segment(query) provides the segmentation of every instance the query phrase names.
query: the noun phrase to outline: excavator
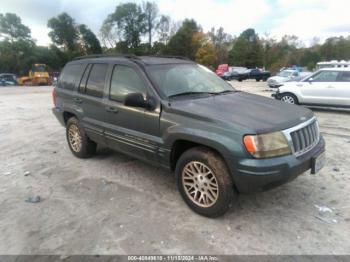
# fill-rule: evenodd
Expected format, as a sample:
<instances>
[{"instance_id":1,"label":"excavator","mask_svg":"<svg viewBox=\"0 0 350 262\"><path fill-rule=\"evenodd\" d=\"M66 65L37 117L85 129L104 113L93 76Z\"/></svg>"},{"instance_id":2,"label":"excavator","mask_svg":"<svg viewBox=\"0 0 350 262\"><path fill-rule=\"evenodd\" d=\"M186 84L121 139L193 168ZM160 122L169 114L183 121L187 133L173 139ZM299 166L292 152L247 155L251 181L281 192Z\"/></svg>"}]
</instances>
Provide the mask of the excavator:
<instances>
[{"instance_id":1,"label":"excavator","mask_svg":"<svg viewBox=\"0 0 350 262\"><path fill-rule=\"evenodd\" d=\"M52 84L51 80L47 71L47 66L44 64L34 64L29 72L28 76L24 76L17 79L17 80L20 85L31 86L46 85L50 85Z\"/></svg>"}]
</instances>

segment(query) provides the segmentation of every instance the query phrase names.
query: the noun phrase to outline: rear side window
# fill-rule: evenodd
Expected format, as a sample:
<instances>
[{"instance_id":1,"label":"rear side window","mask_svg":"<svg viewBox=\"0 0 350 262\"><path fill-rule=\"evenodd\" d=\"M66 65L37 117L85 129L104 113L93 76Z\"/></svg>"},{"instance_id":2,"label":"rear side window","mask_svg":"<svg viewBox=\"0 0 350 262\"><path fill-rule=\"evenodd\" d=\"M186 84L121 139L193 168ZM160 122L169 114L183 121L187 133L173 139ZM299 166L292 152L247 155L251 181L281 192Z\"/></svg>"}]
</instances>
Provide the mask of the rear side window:
<instances>
[{"instance_id":1,"label":"rear side window","mask_svg":"<svg viewBox=\"0 0 350 262\"><path fill-rule=\"evenodd\" d=\"M350 82L350 72L342 72L338 80L338 82Z\"/></svg>"},{"instance_id":2,"label":"rear side window","mask_svg":"<svg viewBox=\"0 0 350 262\"><path fill-rule=\"evenodd\" d=\"M86 65L82 64L75 64L71 65L66 65L60 77L60 80L58 86L59 87L64 88L62 89L74 90L76 86L81 78L84 71Z\"/></svg>"},{"instance_id":3,"label":"rear side window","mask_svg":"<svg viewBox=\"0 0 350 262\"><path fill-rule=\"evenodd\" d=\"M135 70L127 66L122 66L118 65L114 67L113 74L111 80L110 95L110 99L117 101L124 101L126 95L132 93L139 93L146 94L146 88L144 83L140 77L135 71Z\"/></svg>"},{"instance_id":4,"label":"rear side window","mask_svg":"<svg viewBox=\"0 0 350 262\"><path fill-rule=\"evenodd\" d=\"M107 64L93 64L88 78L85 90L85 94L97 97L101 97L103 96L103 92L108 66Z\"/></svg>"}]
</instances>

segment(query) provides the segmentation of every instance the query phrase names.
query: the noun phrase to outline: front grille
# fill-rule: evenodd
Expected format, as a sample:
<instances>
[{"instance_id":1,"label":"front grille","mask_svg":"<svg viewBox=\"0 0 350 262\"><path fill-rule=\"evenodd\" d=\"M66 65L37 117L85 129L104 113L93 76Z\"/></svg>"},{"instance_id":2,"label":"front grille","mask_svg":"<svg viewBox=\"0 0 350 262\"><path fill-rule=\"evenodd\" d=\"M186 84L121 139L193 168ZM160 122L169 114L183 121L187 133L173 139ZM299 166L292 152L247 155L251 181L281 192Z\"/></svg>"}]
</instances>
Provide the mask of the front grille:
<instances>
[{"instance_id":1,"label":"front grille","mask_svg":"<svg viewBox=\"0 0 350 262\"><path fill-rule=\"evenodd\" d=\"M313 121L312 123L302 128L297 130L290 133L292 139L294 151L295 154L299 155L309 150L310 149L318 142L319 138L319 131L317 123L317 121Z\"/></svg>"}]
</instances>

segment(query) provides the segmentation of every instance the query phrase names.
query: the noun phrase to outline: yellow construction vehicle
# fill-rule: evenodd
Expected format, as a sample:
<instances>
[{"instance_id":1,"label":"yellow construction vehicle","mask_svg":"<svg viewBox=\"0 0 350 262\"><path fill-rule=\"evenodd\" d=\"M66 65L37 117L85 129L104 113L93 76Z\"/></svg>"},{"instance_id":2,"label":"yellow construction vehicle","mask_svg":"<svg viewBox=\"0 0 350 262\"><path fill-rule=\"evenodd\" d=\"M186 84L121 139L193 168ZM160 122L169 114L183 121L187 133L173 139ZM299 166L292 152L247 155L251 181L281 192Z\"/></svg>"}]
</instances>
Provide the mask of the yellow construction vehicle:
<instances>
[{"instance_id":1,"label":"yellow construction vehicle","mask_svg":"<svg viewBox=\"0 0 350 262\"><path fill-rule=\"evenodd\" d=\"M34 86L41 85L50 85L52 84L51 80L47 71L47 66L44 64L34 64L29 72L29 75L18 78L17 80L20 85Z\"/></svg>"}]
</instances>

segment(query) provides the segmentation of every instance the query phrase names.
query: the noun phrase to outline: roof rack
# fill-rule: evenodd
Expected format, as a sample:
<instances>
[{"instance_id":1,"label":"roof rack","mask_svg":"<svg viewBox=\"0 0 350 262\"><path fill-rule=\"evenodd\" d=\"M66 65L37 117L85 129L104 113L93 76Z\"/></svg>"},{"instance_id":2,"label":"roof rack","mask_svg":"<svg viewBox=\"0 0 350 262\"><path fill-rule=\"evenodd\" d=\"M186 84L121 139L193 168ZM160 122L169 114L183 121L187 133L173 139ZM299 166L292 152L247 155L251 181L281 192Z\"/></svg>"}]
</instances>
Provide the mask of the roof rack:
<instances>
[{"instance_id":1,"label":"roof rack","mask_svg":"<svg viewBox=\"0 0 350 262\"><path fill-rule=\"evenodd\" d=\"M133 54L100 54L96 55L92 55L80 56L73 59L74 60L78 60L91 58L95 58L112 57L120 57L130 59L135 59L139 60L140 58L137 56Z\"/></svg>"},{"instance_id":2,"label":"roof rack","mask_svg":"<svg viewBox=\"0 0 350 262\"><path fill-rule=\"evenodd\" d=\"M188 59L190 58L184 56L168 55L148 55L148 57L152 57L163 58L171 58L178 59L187 60L191 61L191 59Z\"/></svg>"}]
</instances>

